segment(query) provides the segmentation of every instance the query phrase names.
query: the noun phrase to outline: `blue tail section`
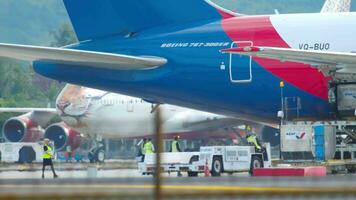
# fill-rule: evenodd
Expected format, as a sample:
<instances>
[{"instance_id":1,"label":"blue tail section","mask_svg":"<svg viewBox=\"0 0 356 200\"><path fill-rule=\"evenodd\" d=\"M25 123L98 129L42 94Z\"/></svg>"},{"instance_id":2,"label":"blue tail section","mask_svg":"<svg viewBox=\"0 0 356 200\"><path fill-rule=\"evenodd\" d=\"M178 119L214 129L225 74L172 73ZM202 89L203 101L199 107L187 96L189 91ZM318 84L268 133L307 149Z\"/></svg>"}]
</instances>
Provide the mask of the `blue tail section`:
<instances>
[{"instance_id":1,"label":"blue tail section","mask_svg":"<svg viewBox=\"0 0 356 200\"><path fill-rule=\"evenodd\" d=\"M169 24L185 23L200 20L205 20L217 18L222 18L218 11L204 0L63 0L78 38L81 41L115 35L125 35L131 33L135 33L148 28Z\"/></svg>"}]
</instances>

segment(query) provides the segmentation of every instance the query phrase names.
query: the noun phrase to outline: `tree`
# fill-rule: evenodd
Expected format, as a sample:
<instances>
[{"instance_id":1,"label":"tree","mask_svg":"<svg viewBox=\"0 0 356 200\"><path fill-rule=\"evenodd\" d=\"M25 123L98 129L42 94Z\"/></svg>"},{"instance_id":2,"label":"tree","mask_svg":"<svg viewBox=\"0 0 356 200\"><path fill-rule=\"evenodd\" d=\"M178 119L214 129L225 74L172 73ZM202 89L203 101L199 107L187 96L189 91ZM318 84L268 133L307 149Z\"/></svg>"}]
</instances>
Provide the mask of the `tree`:
<instances>
[{"instance_id":1,"label":"tree","mask_svg":"<svg viewBox=\"0 0 356 200\"><path fill-rule=\"evenodd\" d=\"M43 77L35 73L28 62L23 62L12 59L0 58L0 107L47 107L49 102L53 107L57 96L64 85L57 82ZM51 42L52 46L63 46L77 41L74 33L72 30L70 25L65 24L59 28L59 30L51 33L53 41ZM18 116L18 113L0 113L0 126L2 127L4 122L12 116Z\"/></svg>"},{"instance_id":2,"label":"tree","mask_svg":"<svg viewBox=\"0 0 356 200\"><path fill-rule=\"evenodd\" d=\"M51 34L54 39L54 40L51 44L51 46L58 47L59 47L75 43L78 41L76 37L70 24L63 24L59 30L54 32L51 32Z\"/></svg>"}]
</instances>

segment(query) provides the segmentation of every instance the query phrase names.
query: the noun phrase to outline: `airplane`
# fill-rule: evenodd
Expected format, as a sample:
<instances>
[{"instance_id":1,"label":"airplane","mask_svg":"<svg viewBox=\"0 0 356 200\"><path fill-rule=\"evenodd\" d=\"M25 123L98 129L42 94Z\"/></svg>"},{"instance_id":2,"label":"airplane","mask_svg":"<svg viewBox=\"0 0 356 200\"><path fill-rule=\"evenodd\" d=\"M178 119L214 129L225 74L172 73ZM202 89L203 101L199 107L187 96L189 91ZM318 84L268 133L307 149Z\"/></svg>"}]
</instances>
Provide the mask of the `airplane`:
<instances>
[{"instance_id":1,"label":"airplane","mask_svg":"<svg viewBox=\"0 0 356 200\"><path fill-rule=\"evenodd\" d=\"M94 156L94 160L102 162L105 157L105 152L101 142L102 138L108 139L125 138L139 138L148 137L154 134L155 127L153 122L156 106L150 103L138 98L108 92L69 84L67 84L58 96L56 102L56 108L0 108L0 112L22 112L26 114L8 119L4 124L3 129L3 133L6 140L10 142L33 142L43 138L48 138L54 142L55 149L58 151L65 150L68 145L73 150L79 147L84 136L87 136L96 142L91 150ZM162 128L166 138L172 138L178 135L185 139L198 138L203 136L216 137L224 136L224 138L228 138L232 134L238 134L238 126L242 124L249 124L254 126L261 132L263 127L257 124L253 124L233 118L186 108L166 104L160 106L162 113ZM63 122L53 123L52 119L58 115Z\"/></svg>"},{"instance_id":2,"label":"airplane","mask_svg":"<svg viewBox=\"0 0 356 200\"><path fill-rule=\"evenodd\" d=\"M333 102L338 86L347 83L352 86L355 79L353 66L356 61L355 49L353 44L356 24L356 13L322 13L249 16L227 10L208 0L144 0L121 1L117 0L93 0L81 1L63 0L80 43L60 48L5 44L0 44L0 56L33 61L34 70L41 75L57 80L137 97L156 104L167 103L259 122L276 124L280 122L276 112L283 110L288 115L288 119L334 120L343 118L340 107ZM233 55L236 53L248 56Z\"/></svg>"}]
</instances>

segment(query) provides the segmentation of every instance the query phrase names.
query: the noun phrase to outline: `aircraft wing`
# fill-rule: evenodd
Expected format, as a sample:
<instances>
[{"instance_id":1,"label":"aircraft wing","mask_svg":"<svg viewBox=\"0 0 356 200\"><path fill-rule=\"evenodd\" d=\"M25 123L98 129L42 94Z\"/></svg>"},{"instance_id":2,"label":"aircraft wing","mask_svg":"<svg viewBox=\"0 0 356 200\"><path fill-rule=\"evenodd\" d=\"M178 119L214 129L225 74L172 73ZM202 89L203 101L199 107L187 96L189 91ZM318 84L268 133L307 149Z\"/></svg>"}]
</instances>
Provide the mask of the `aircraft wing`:
<instances>
[{"instance_id":1,"label":"aircraft wing","mask_svg":"<svg viewBox=\"0 0 356 200\"><path fill-rule=\"evenodd\" d=\"M356 80L356 53L340 52L323 51L309 50L303 50L286 48L270 47L261 47L254 46L250 47L240 47L220 50L224 53L229 53L250 56L258 57L263 58L275 59L279 60L283 62L288 61L309 64L323 72L325 76L330 76L337 79L348 79Z\"/></svg>"},{"instance_id":2,"label":"aircraft wing","mask_svg":"<svg viewBox=\"0 0 356 200\"><path fill-rule=\"evenodd\" d=\"M101 52L88 51L62 48L46 47L23 45L6 44L0 43L0 57L6 57L13 58L21 60L34 61L45 61L59 63L64 63L68 64L92 67L98 68L102 68L122 70L138 70L154 68L163 65L167 63L166 59L160 57L146 56L134 56Z\"/></svg>"},{"instance_id":3,"label":"aircraft wing","mask_svg":"<svg viewBox=\"0 0 356 200\"><path fill-rule=\"evenodd\" d=\"M57 110L54 108L0 108L0 114L2 111L2 113L6 112L10 112L15 113L13 112L20 113L25 113L34 111L35 112L43 112L57 114Z\"/></svg>"}]
</instances>

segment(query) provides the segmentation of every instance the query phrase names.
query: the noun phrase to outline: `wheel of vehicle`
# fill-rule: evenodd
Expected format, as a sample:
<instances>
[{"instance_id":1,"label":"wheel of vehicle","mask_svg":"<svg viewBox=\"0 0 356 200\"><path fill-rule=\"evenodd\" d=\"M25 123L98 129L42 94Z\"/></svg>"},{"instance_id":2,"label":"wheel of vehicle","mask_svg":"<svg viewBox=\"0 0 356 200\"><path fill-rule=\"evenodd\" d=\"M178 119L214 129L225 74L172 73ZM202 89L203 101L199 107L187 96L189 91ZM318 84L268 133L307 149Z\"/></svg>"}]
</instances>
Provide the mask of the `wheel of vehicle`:
<instances>
[{"instance_id":1,"label":"wheel of vehicle","mask_svg":"<svg viewBox=\"0 0 356 200\"><path fill-rule=\"evenodd\" d=\"M187 174L188 172L188 177L194 177L198 176L198 172L194 172L188 171Z\"/></svg>"},{"instance_id":2,"label":"wheel of vehicle","mask_svg":"<svg viewBox=\"0 0 356 200\"><path fill-rule=\"evenodd\" d=\"M101 150L98 150L96 157L98 162L103 163L105 160L105 152L102 148Z\"/></svg>"},{"instance_id":3,"label":"wheel of vehicle","mask_svg":"<svg viewBox=\"0 0 356 200\"><path fill-rule=\"evenodd\" d=\"M252 156L251 160L250 169L250 174L254 173L253 172L253 169L262 168L263 168L263 163L262 159L258 156Z\"/></svg>"},{"instance_id":4,"label":"wheel of vehicle","mask_svg":"<svg viewBox=\"0 0 356 200\"><path fill-rule=\"evenodd\" d=\"M217 157L214 157L213 160L211 172L212 177L213 176L220 176L223 171L223 164L221 158Z\"/></svg>"}]
</instances>

